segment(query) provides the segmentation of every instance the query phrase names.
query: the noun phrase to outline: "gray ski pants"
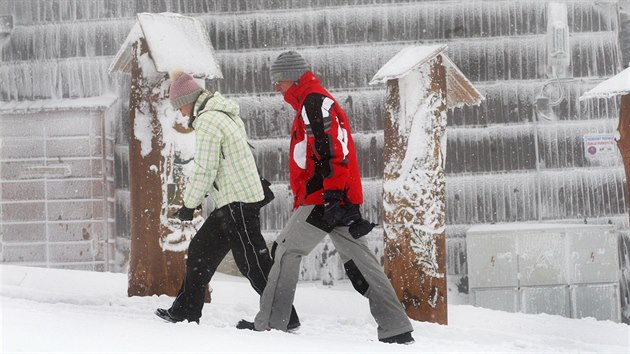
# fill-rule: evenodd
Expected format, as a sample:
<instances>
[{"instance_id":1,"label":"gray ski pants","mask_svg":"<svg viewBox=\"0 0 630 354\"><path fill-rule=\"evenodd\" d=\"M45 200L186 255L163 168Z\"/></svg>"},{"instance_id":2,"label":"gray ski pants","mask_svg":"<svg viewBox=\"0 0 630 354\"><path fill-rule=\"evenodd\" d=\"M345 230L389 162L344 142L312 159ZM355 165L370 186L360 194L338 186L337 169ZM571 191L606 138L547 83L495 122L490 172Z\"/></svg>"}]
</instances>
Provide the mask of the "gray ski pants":
<instances>
[{"instance_id":1,"label":"gray ski pants","mask_svg":"<svg viewBox=\"0 0 630 354\"><path fill-rule=\"evenodd\" d=\"M260 300L260 310L255 318L255 327L259 332L270 328L286 331L291 311L299 275L301 257L309 254L327 233L306 221L314 207L310 205L297 208L278 237L273 266L268 276L268 281ZM380 264L367 246L365 237L355 239L348 233L348 227L337 227L328 234L340 255L347 273L357 291L368 299L371 313L378 325L378 338L381 339L414 330Z\"/></svg>"}]
</instances>

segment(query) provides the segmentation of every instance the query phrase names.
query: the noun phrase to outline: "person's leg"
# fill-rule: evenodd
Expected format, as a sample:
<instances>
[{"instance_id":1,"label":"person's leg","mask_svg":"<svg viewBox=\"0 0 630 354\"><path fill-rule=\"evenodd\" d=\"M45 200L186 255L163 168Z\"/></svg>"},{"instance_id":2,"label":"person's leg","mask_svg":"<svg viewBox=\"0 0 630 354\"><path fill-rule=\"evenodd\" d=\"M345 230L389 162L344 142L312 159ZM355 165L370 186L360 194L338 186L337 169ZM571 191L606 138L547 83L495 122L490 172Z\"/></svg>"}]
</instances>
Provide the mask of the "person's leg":
<instances>
[{"instance_id":1,"label":"person's leg","mask_svg":"<svg viewBox=\"0 0 630 354\"><path fill-rule=\"evenodd\" d=\"M365 237L355 239L348 233L348 227L336 227L329 235L343 262L345 270L355 289L369 300L370 310L378 326L378 338L382 340L414 330L389 280L385 275L382 267L368 247Z\"/></svg>"},{"instance_id":2,"label":"person's leg","mask_svg":"<svg viewBox=\"0 0 630 354\"><path fill-rule=\"evenodd\" d=\"M260 231L260 222L259 213L260 209L244 203L237 202L226 205L226 230L230 240L231 248L235 261L240 271L249 281L252 287L258 294L262 294L267 284L267 277L272 266L273 262L265 241ZM294 308L293 307L289 324L289 328L294 328L299 326L299 319Z\"/></svg>"},{"instance_id":3,"label":"person's leg","mask_svg":"<svg viewBox=\"0 0 630 354\"><path fill-rule=\"evenodd\" d=\"M300 206L292 215L276 241L274 262L268 277L268 281L260 301L260 310L254 319L255 329L260 331L272 328L286 331L289 320L296 287L299 276L299 269L302 256L306 255L325 237L326 232L306 222L314 206Z\"/></svg>"},{"instance_id":4,"label":"person's leg","mask_svg":"<svg viewBox=\"0 0 630 354\"><path fill-rule=\"evenodd\" d=\"M233 256L240 271L249 281L252 287L258 294L262 294L267 281L267 276L272 265L272 260L265 242L260 230L259 210L244 206L243 203L232 203L226 206L227 210L225 222Z\"/></svg>"},{"instance_id":5,"label":"person's leg","mask_svg":"<svg viewBox=\"0 0 630 354\"><path fill-rule=\"evenodd\" d=\"M205 292L206 286L210 281L218 266L229 250L230 246L229 240L222 227L221 210L215 210L208 217L202 226L191 241L188 250L186 264L186 275L181 288L176 298L169 311L173 316L193 321L198 321L201 316L205 298Z\"/></svg>"}]
</instances>

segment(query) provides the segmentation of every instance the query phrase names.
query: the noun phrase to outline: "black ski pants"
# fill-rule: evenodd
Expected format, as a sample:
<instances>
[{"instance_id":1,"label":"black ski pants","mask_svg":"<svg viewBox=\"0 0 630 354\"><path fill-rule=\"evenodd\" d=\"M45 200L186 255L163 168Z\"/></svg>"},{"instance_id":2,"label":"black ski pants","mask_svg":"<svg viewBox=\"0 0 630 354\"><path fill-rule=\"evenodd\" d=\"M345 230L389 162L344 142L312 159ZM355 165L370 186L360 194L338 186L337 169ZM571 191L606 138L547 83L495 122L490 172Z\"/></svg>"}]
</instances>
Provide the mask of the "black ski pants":
<instances>
[{"instance_id":1,"label":"black ski pants","mask_svg":"<svg viewBox=\"0 0 630 354\"><path fill-rule=\"evenodd\" d=\"M272 266L273 261L260 230L260 209L255 205L238 202L234 202L214 210L208 217L191 241L188 250L186 265L186 276L177 296L170 310L172 314L190 321L198 321L202 314L205 296L205 287L209 283L217 268L227 254L231 250L239 270L249 281L252 287L258 294L262 294L267 282L267 276ZM291 323L300 321L293 307L291 314Z\"/></svg>"}]
</instances>

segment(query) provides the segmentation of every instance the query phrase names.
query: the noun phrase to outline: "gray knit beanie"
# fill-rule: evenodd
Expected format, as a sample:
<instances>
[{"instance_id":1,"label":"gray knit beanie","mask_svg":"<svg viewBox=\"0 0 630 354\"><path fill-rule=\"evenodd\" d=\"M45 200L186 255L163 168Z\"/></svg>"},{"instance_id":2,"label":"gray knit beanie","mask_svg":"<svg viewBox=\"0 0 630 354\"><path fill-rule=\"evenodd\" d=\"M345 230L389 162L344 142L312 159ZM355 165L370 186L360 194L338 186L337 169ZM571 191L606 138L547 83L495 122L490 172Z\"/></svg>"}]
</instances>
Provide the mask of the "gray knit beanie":
<instances>
[{"instance_id":1,"label":"gray knit beanie","mask_svg":"<svg viewBox=\"0 0 630 354\"><path fill-rule=\"evenodd\" d=\"M280 54L272 64L270 72L272 83L283 81L296 81L305 73L310 70L309 66L300 54L294 51L288 51Z\"/></svg>"}]
</instances>

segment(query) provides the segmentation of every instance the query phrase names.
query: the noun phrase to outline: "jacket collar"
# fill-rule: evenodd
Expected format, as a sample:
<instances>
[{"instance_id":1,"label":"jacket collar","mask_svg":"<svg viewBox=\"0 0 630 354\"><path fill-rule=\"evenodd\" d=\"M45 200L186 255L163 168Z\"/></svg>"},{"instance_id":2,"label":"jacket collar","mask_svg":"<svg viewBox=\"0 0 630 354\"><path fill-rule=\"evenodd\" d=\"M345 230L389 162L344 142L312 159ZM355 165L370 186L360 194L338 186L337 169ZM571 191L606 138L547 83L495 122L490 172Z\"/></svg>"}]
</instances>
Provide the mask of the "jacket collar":
<instances>
[{"instance_id":1,"label":"jacket collar","mask_svg":"<svg viewBox=\"0 0 630 354\"><path fill-rule=\"evenodd\" d=\"M204 90L198 97L193 108L192 116L189 122L189 126L193 128L193 123L199 114L205 107L209 99L213 97L214 95L209 92Z\"/></svg>"},{"instance_id":2,"label":"jacket collar","mask_svg":"<svg viewBox=\"0 0 630 354\"><path fill-rule=\"evenodd\" d=\"M296 83L287 90L284 95L284 100L296 110L299 110L306 96L311 93L317 92L330 96L330 95L321 85L319 79L310 71L308 71L300 77Z\"/></svg>"}]
</instances>

